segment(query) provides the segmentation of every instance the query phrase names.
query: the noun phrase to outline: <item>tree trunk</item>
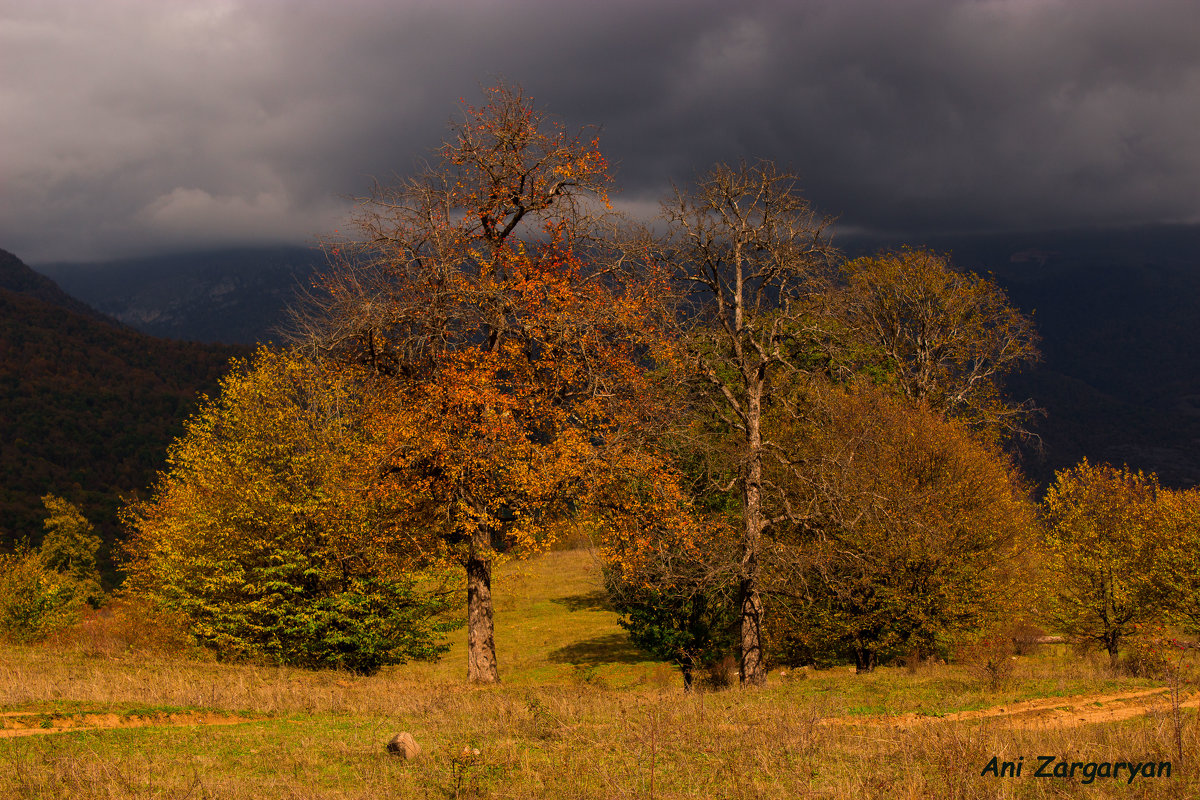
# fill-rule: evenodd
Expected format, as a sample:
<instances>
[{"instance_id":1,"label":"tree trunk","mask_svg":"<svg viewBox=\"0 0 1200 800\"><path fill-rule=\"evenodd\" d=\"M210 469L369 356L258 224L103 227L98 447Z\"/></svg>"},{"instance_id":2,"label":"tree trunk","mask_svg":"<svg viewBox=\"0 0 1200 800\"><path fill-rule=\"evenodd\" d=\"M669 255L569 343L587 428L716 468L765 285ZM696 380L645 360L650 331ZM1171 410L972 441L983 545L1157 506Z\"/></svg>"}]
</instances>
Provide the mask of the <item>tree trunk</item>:
<instances>
[{"instance_id":1,"label":"tree trunk","mask_svg":"<svg viewBox=\"0 0 1200 800\"><path fill-rule=\"evenodd\" d=\"M1114 675L1119 669L1119 634L1116 630L1109 632L1106 636L1106 648L1108 652L1110 660L1110 667Z\"/></svg>"},{"instance_id":2,"label":"tree trunk","mask_svg":"<svg viewBox=\"0 0 1200 800\"><path fill-rule=\"evenodd\" d=\"M761 598L757 590L757 574L753 578L743 579L740 592L741 596L740 662L739 673L740 681L743 686L763 686L766 682L766 673L762 650L761 631L762 609Z\"/></svg>"},{"instance_id":3,"label":"tree trunk","mask_svg":"<svg viewBox=\"0 0 1200 800\"><path fill-rule=\"evenodd\" d=\"M744 510L743 557L739 590L740 600L740 660L739 676L742 687L766 685L766 673L762 647L762 604L759 592L759 564L758 559L764 525L761 493L762 481L762 445L761 441L759 392L752 392L748 406L746 431L749 456L744 488Z\"/></svg>"},{"instance_id":4,"label":"tree trunk","mask_svg":"<svg viewBox=\"0 0 1200 800\"><path fill-rule=\"evenodd\" d=\"M876 654L874 650L859 646L855 646L856 674L863 674L873 672L876 665Z\"/></svg>"},{"instance_id":5,"label":"tree trunk","mask_svg":"<svg viewBox=\"0 0 1200 800\"><path fill-rule=\"evenodd\" d=\"M500 681L494 643L494 625L490 583L492 567L489 530L483 529L473 537L466 566L467 574L468 680L473 683L496 683Z\"/></svg>"}]
</instances>

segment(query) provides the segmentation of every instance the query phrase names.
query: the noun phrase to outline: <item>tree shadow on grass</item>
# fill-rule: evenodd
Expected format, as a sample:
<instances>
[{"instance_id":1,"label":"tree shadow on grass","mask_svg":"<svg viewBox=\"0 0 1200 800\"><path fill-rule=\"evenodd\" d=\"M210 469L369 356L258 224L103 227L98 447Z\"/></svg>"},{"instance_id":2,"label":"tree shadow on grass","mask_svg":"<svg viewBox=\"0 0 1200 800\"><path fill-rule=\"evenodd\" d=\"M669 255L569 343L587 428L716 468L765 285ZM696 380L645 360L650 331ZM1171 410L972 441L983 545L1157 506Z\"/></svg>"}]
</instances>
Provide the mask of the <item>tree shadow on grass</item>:
<instances>
[{"instance_id":1,"label":"tree shadow on grass","mask_svg":"<svg viewBox=\"0 0 1200 800\"><path fill-rule=\"evenodd\" d=\"M653 659L652 657L635 647L624 633L611 633L576 642L551 652L548 656L549 660L556 663L565 663L575 665L598 665L612 663L634 664Z\"/></svg>"},{"instance_id":2,"label":"tree shadow on grass","mask_svg":"<svg viewBox=\"0 0 1200 800\"><path fill-rule=\"evenodd\" d=\"M552 599L553 603L564 606L570 611L613 611L609 602L607 593L601 590Z\"/></svg>"}]
</instances>

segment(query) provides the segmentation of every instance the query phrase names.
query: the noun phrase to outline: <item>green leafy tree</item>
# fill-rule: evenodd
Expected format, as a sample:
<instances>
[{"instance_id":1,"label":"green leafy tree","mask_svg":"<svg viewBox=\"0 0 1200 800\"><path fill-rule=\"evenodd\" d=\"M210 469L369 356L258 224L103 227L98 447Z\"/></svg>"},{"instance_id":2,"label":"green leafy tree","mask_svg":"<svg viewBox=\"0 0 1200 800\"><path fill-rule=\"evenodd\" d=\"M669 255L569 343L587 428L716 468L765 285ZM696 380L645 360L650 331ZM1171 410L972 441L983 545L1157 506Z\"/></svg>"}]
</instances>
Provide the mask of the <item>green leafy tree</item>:
<instances>
[{"instance_id":1,"label":"green leafy tree","mask_svg":"<svg viewBox=\"0 0 1200 800\"><path fill-rule=\"evenodd\" d=\"M45 533L40 549L41 558L46 567L74 580L83 596L92 604L97 605L103 598L97 560L97 555L102 543L91 524L77 507L64 499L48 493L41 499L48 514L43 523Z\"/></svg>"},{"instance_id":2,"label":"green leafy tree","mask_svg":"<svg viewBox=\"0 0 1200 800\"><path fill-rule=\"evenodd\" d=\"M1113 670L1118 667L1121 642L1134 632L1138 625L1161 620L1168 604L1162 578L1162 566L1168 555L1166 532L1157 507L1160 490L1155 476L1107 465L1094 465L1085 460L1073 468L1058 472L1042 503L1046 521L1045 550L1048 555L1047 575L1051 577L1050 595L1052 620L1066 633L1082 641L1095 643L1108 652Z\"/></svg>"},{"instance_id":3,"label":"green leafy tree","mask_svg":"<svg viewBox=\"0 0 1200 800\"><path fill-rule=\"evenodd\" d=\"M127 545L127 585L134 593L188 617L193 635L226 658L246 658L312 667L337 667L368 674L387 664L434 657L445 649L439 638L454 625L439 619L449 603L442 575L422 570L422 554L413 549L414 531L397 528L398 507L419 502L412 488L386 473L383 442L362 411L363 390L346 370L331 372L298 354L261 348L250 362L239 362L222 382L220 396L206 402L168 453L169 470L160 476L151 499L129 505L124 516L134 533Z\"/></svg>"},{"instance_id":4,"label":"green leafy tree","mask_svg":"<svg viewBox=\"0 0 1200 800\"><path fill-rule=\"evenodd\" d=\"M85 603L96 605L103 601L104 594L100 586L96 555L102 543L91 525L74 504L48 493L41 499L47 514L43 522L45 533L41 547L37 549L21 544L10 554L0 555L0 636L11 641L26 642L37 641L76 622Z\"/></svg>"},{"instance_id":5,"label":"green leafy tree","mask_svg":"<svg viewBox=\"0 0 1200 800\"><path fill-rule=\"evenodd\" d=\"M680 666L686 690L692 689L695 673L732 654L735 648L737 624L737 576L735 555L727 550L736 539L728 535L714 535L709 527L707 539L673 537L663 532L634 558L620 558L610 551L604 567L605 586L613 606L622 616L619 622L635 645Z\"/></svg>"}]
</instances>

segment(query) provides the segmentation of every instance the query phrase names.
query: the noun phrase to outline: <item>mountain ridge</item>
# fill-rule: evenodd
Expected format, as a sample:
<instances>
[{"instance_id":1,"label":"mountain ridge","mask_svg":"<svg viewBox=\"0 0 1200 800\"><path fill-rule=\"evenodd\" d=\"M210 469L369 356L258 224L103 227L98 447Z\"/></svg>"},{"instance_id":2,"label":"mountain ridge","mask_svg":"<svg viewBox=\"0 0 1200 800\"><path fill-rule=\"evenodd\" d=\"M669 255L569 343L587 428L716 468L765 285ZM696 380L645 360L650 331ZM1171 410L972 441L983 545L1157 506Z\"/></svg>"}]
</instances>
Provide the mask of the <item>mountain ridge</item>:
<instances>
[{"instance_id":1,"label":"mountain ridge","mask_svg":"<svg viewBox=\"0 0 1200 800\"><path fill-rule=\"evenodd\" d=\"M14 254L4 249L0 249L0 289L36 298L46 303L64 308L85 316L117 323L115 319L110 318L65 291L52 279L32 269Z\"/></svg>"},{"instance_id":2,"label":"mountain ridge","mask_svg":"<svg viewBox=\"0 0 1200 800\"><path fill-rule=\"evenodd\" d=\"M38 269L64 287L67 292L122 323L148 334L164 338L249 345L279 338L276 331L286 323L286 309L295 299L298 290L309 287L325 256L314 248L292 247L225 249L116 260L102 264L58 263L40 265Z\"/></svg>"}]
</instances>

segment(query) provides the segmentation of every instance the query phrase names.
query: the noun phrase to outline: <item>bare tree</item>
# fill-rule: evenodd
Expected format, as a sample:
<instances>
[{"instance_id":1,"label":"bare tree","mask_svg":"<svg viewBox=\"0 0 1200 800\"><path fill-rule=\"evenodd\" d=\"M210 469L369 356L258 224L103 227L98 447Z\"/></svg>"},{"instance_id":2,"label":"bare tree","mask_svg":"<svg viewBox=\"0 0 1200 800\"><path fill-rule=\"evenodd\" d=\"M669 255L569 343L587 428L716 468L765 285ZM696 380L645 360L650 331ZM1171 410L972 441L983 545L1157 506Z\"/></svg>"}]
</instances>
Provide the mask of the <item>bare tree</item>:
<instances>
[{"instance_id":1,"label":"bare tree","mask_svg":"<svg viewBox=\"0 0 1200 800\"><path fill-rule=\"evenodd\" d=\"M926 403L935 410L965 422L990 439L1024 433L1023 425L1033 410L1032 402L1012 403L1002 396L1002 380L1007 374L1038 359L1037 336L1031 321L1010 304L1003 291L990 280L954 269L946 256L923 249L907 249L856 259L845 265L845 316L854 333L909 399Z\"/></svg>"},{"instance_id":2,"label":"bare tree","mask_svg":"<svg viewBox=\"0 0 1200 800\"><path fill-rule=\"evenodd\" d=\"M764 413L775 398L782 377L800 367L795 361L821 327L814 309L828 297L830 268L835 254L827 233L832 220L817 215L797 190L795 177L767 162L734 166L719 164L687 191L677 189L673 200L664 207L669 229L660 244L660 256L672 265L686 299L680 315L690 347L690 369L724 423L736 432L736 473L726 490L737 490L741 500L738 636L742 685L764 685L766 678L762 629L763 608L760 587L764 535L787 518L786 500L764 479L764 462L774 450L764 431Z\"/></svg>"}]
</instances>

